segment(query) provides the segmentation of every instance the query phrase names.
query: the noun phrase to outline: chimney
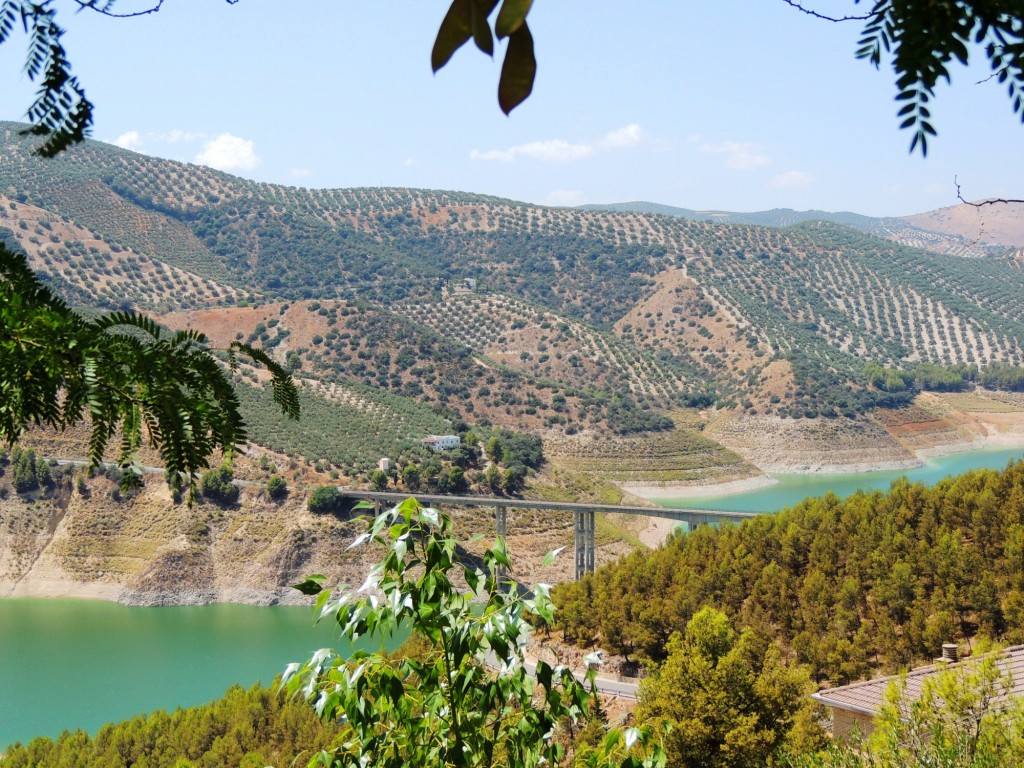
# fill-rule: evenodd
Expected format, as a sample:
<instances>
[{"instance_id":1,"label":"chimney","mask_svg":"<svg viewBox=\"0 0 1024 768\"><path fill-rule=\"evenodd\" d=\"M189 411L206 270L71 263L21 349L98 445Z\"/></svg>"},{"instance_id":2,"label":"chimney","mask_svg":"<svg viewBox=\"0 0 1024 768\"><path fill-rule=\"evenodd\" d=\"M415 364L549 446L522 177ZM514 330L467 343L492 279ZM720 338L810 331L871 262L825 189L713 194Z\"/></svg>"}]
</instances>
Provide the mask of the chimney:
<instances>
[{"instance_id":1,"label":"chimney","mask_svg":"<svg viewBox=\"0 0 1024 768\"><path fill-rule=\"evenodd\" d=\"M936 661L939 661L949 663L954 663L958 662L958 645L955 643L944 643L942 646L941 658Z\"/></svg>"}]
</instances>

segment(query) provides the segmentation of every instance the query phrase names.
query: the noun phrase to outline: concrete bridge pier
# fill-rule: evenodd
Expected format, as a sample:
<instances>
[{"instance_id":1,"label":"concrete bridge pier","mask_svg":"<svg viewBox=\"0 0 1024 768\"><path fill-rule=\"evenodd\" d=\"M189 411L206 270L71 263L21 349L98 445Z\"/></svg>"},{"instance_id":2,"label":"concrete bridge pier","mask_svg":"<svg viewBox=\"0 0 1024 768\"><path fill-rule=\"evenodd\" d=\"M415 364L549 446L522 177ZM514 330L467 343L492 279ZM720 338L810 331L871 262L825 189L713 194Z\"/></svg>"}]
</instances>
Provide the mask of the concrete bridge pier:
<instances>
[{"instance_id":1,"label":"concrete bridge pier","mask_svg":"<svg viewBox=\"0 0 1024 768\"><path fill-rule=\"evenodd\" d=\"M580 580L586 572L593 573L595 569L595 552L596 548L595 535L595 512L591 510L575 510L574 516L575 579Z\"/></svg>"}]
</instances>

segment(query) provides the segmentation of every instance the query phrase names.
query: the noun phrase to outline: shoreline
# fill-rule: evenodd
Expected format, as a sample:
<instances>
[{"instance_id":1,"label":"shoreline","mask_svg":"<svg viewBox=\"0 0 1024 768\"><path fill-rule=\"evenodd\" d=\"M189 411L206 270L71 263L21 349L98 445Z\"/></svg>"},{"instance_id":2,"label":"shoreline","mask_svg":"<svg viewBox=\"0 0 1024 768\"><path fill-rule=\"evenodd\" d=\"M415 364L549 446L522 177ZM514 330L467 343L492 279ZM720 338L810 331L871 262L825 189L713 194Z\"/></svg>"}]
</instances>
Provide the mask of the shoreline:
<instances>
[{"instance_id":1,"label":"shoreline","mask_svg":"<svg viewBox=\"0 0 1024 768\"><path fill-rule=\"evenodd\" d=\"M720 483L701 485L673 485L671 481L656 483L622 483L619 487L624 491L649 501L680 500L731 495L770 487L780 482L772 475L840 475L876 472L888 472L921 468L930 460L960 453L994 451L1024 447L1024 434L1014 433L997 433L978 437L971 441L964 441L914 450L914 459L887 461L871 461L841 464L824 461L813 464L793 462L781 462L762 467L763 475Z\"/></svg>"},{"instance_id":2,"label":"shoreline","mask_svg":"<svg viewBox=\"0 0 1024 768\"><path fill-rule=\"evenodd\" d=\"M300 604L301 596L288 590L196 587L177 589L137 590L109 581L78 582L69 579L51 578L38 581L0 579L0 599L53 599L98 600L132 606L233 604L263 606ZM841 465L822 462L813 470L806 465L790 464L777 474L843 474L897 470L923 466L928 460L960 453L1024 448L1024 433L995 433L972 440L915 450L916 459L911 461L869 462ZM702 485L674 485L670 482L654 483L624 483L620 485L623 491L653 503L665 500L683 500L711 496L722 496L752 491L777 485L779 480L766 474L724 482ZM648 547L656 547L674 530L676 523L670 519L651 518L650 523L640 534L641 541Z\"/></svg>"},{"instance_id":3,"label":"shoreline","mask_svg":"<svg viewBox=\"0 0 1024 768\"><path fill-rule=\"evenodd\" d=\"M732 494L756 490L777 484L778 480L766 475L713 484L701 485L687 485L673 486L670 482L645 484L639 483L626 483L619 485L622 490L649 501L669 499L681 499Z\"/></svg>"},{"instance_id":4,"label":"shoreline","mask_svg":"<svg viewBox=\"0 0 1024 768\"><path fill-rule=\"evenodd\" d=\"M0 581L0 600L39 599L45 600L60 599L112 602L128 607L196 606L223 604L246 605L260 607L309 605L302 594L288 588L273 590L238 587L223 589L211 589L191 587L179 589L137 590L121 584L106 582L78 582L64 579L35 583Z\"/></svg>"}]
</instances>

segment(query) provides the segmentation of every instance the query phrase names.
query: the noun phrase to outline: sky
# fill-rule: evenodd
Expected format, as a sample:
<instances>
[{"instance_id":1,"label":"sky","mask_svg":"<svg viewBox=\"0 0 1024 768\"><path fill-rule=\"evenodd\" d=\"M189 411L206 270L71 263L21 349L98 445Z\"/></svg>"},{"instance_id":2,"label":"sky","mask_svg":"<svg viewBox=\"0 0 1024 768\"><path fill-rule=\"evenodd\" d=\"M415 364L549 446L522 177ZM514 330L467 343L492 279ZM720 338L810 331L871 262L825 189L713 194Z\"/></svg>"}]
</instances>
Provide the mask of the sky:
<instances>
[{"instance_id":1,"label":"sky","mask_svg":"<svg viewBox=\"0 0 1024 768\"><path fill-rule=\"evenodd\" d=\"M925 159L908 153L910 134L897 128L894 78L886 62L879 71L854 57L861 22L834 24L806 16L777 0L536 0L529 16L539 62L533 96L506 118L495 99L503 47L493 61L468 44L435 76L430 69L430 49L448 3L438 0L166 0L157 14L119 21L75 10L72 0L56 0L70 61L97 109L93 138L154 156L204 164L250 179L307 187L403 186L475 192L546 205L647 201L700 210L754 211L775 208L842 210L877 216L907 215L956 204L956 176L966 198L1024 197L1024 130L1001 86L987 81L984 62L954 69L952 85L940 85L932 111L939 134ZM23 73L26 37L18 31L0 48L0 119L22 120L35 88ZM849 0L819 0L817 8L835 13L863 10ZM120 11L145 7L145 0L120 0Z\"/></svg>"}]
</instances>

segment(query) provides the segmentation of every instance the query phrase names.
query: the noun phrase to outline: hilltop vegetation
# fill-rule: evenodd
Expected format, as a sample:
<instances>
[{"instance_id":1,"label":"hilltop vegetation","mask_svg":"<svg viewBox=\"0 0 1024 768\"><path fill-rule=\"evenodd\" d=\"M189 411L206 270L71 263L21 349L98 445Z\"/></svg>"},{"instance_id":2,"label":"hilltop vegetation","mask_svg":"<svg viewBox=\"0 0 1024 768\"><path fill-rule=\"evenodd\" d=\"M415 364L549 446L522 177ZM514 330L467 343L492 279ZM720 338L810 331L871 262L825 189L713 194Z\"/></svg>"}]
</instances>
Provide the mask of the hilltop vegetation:
<instances>
[{"instance_id":1,"label":"hilltop vegetation","mask_svg":"<svg viewBox=\"0 0 1024 768\"><path fill-rule=\"evenodd\" d=\"M4 124L0 226L47 280L83 308L139 307L175 328L201 328L221 345L240 340L261 346L306 381L309 395L353 406L384 424L388 439L361 447L325 444L325 438L290 436L264 418L255 393L242 390L259 436L290 452L329 450L331 463L362 472L373 454L402 454L413 441L449 422L544 433L548 439L572 438L569 462L599 456L610 435L656 441L646 453L662 457L650 474L677 478L699 454L720 467L723 454L694 447L693 435L665 442L681 409L716 409L720 414L781 420L827 420L830 435L862 431L868 413L904 411L921 389L946 388L946 375L974 366L979 372L963 385L1015 386L1024 357L1024 274L1008 254L967 260L911 248L858 230L777 213L757 224L691 219L651 212L555 209L466 193L394 188L313 190L252 182L201 167L160 160L91 141L45 163L32 155L16 124ZM261 374L243 366L241 377L261 385Z\"/></svg>"},{"instance_id":2,"label":"hilltop vegetation","mask_svg":"<svg viewBox=\"0 0 1024 768\"><path fill-rule=\"evenodd\" d=\"M287 765L300 755L308 756L328 746L336 735L337 729L323 725L305 702L287 698L280 691L254 686L247 690L234 686L220 699L201 706L142 715L120 723L104 725L94 737L80 731L66 732L56 739L37 738L24 745L14 744L0 761L5 768L63 768L67 766L113 766L144 765L150 768L218 768L229 765L244 768L262 768L266 765Z\"/></svg>"},{"instance_id":3,"label":"hilltop vegetation","mask_svg":"<svg viewBox=\"0 0 1024 768\"><path fill-rule=\"evenodd\" d=\"M985 470L945 479L933 488L898 480L888 493L857 493L843 501L832 495L805 500L791 509L720 529L704 527L677 537L657 552L638 551L576 582L559 585L552 593L565 637L584 646L598 641L605 650L639 660L663 661L670 649L669 640L704 606L724 611L734 624L774 638L792 661L808 665L816 679L841 684L867 676L876 668L893 671L934 659L944 641L970 644L979 636L1014 644L1024 640L1024 463L1017 462L1001 472Z\"/></svg>"}]
</instances>

